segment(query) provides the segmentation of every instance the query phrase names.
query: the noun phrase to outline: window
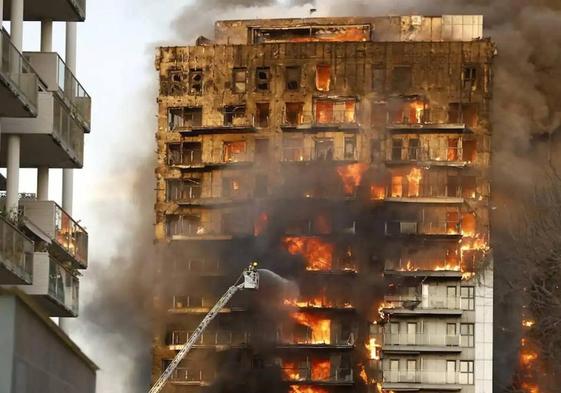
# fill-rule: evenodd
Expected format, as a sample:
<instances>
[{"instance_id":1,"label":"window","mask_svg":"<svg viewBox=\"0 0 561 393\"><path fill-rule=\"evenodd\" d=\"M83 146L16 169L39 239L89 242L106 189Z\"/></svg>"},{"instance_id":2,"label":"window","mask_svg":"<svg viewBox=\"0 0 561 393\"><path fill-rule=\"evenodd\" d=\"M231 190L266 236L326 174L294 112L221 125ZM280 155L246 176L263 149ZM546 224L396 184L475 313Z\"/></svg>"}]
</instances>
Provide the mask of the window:
<instances>
[{"instance_id":1,"label":"window","mask_svg":"<svg viewBox=\"0 0 561 393\"><path fill-rule=\"evenodd\" d=\"M470 66L465 66L462 73L462 80L463 88L469 90L475 91L477 88L477 67L473 65L468 65Z\"/></svg>"},{"instance_id":2,"label":"window","mask_svg":"<svg viewBox=\"0 0 561 393\"><path fill-rule=\"evenodd\" d=\"M474 362L472 361L460 361L460 368L459 383L462 384L469 385L474 384Z\"/></svg>"},{"instance_id":3,"label":"window","mask_svg":"<svg viewBox=\"0 0 561 393\"><path fill-rule=\"evenodd\" d=\"M474 347L474 324L472 323L462 323L460 326L460 334L461 336L460 341L460 345L463 347Z\"/></svg>"},{"instance_id":4,"label":"window","mask_svg":"<svg viewBox=\"0 0 561 393\"><path fill-rule=\"evenodd\" d=\"M399 333L399 323L397 322L391 322L390 325L390 334L393 335L398 335Z\"/></svg>"},{"instance_id":5,"label":"window","mask_svg":"<svg viewBox=\"0 0 561 393\"><path fill-rule=\"evenodd\" d=\"M283 160L288 161L302 161L305 159L304 154L304 138L283 138Z\"/></svg>"},{"instance_id":6,"label":"window","mask_svg":"<svg viewBox=\"0 0 561 393\"><path fill-rule=\"evenodd\" d=\"M474 310L475 308L475 287L471 286L462 286L460 291L461 301L461 309L466 310Z\"/></svg>"},{"instance_id":7,"label":"window","mask_svg":"<svg viewBox=\"0 0 561 393\"><path fill-rule=\"evenodd\" d=\"M391 181L391 197L396 198L401 198L403 195L403 176L392 176Z\"/></svg>"},{"instance_id":8,"label":"window","mask_svg":"<svg viewBox=\"0 0 561 393\"><path fill-rule=\"evenodd\" d=\"M286 90L297 90L300 88L301 72L301 68L298 66L288 66L290 67L286 67Z\"/></svg>"},{"instance_id":9,"label":"window","mask_svg":"<svg viewBox=\"0 0 561 393\"><path fill-rule=\"evenodd\" d=\"M269 122L269 103L257 103L256 106L256 123L257 127L267 127Z\"/></svg>"},{"instance_id":10,"label":"window","mask_svg":"<svg viewBox=\"0 0 561 393\"><path fill-rule=\"evenodd\" d=\"M330 90L331 75L330 70L330 65L316 65L316 88L317 90L326 92Z\"/></svg>"},{"instance_id":11,"label":"window","mask_svg":"<svg viewBox=\"0 0 561 393\"><path fill-rule=\"evenodd\" d=\"M409 65L404 65L400 66L394 66L392 74L392 90L395 92L405 92L411 87L412 83L412 67Z\"/></svg>"},{"instance_id":12,"label":"window","mask_svg":"<svg viewBox=\"0 0 561 393\"><path fill-rule=\"evenodd\" d=\"M407 325L407 344L410 345L415 345L416 343L417 328L417 324L414 322L408 322Z\"/></svg>"},{"instance_id":13,"label":"window","mask_svg":"<svg viewBox=\"0 0 561 393\"><path fill-rule=\"evenodd\" d=\"M458 197L460 196L459 191L459 177L455 174L453 175L448 175L447 177L446 192L446 196L449 197Z\"/></svg>"},{"instance_id":14,"label":"window","mask_svg":"<svg viewBox=\"0 0 561 393\"><path fill-rule=\"evenodd\" d=\"M460 230L460 216L458 211L450 211L446 212L446 233L449 234L458 234Z\"/></svg>"},{"instance_id":15,"label":"window","mask_svg":"<svg viewBox=\"0 0 561 393\"><path fill-rule=\"evenodd\" d=\"M476 159L476 140L464 140L462 144L462 160L468 162L474 162Z\"/></svg>"},{"instance_id":16,"label":"window","mask_svg":"<svg viewBox=\"0 0 561 393\"><path fill-rule=\"evenodd\" d=\"M202 165L202 144L199 142L187 142L182 145L181 164L186 165Z\"/></svg>"},{"instance_id":17,"label":"window","mask_svg":"<svg viewBox=\"0 0 561 393\"><path fill-rule=\"evenodd\" d=\"M169 144L168 146L167 157L167 161L168 165L175 165L180 164L182 163L181 152L181 144L177 143L178 144Z\"/></svg>"},{"instance_id":18,"label":"window","mask_svg":"<svg viewBox=\"0 0 561 393\"><path fill-rule=\"evenodd\" d=\"M171 202L174 201L187 201L195 199L201 198L202 190L202 175L199 173L193 173L188 175L189 177L185 179L181 180L171 180L167 182L167 201Z\"/></svg>"},{"instance_id":19,"label":"window","mask_svg":"<svg viewBox=\"0 0 561 393\"><path fill-rule=\"evenodd\" d=\"M181 95L185 94L184 84L183 83L184 77L183 72L179 70L174 70L176 71L169 71L170 79L169 91L170 95Z\"/></svg>"},{"instance_id":20,"label":"window","mask_svg":"<svg viewBox=\"0 0 561 393\"><path fill-rule=\"evenodd\" d=\"M270 68L268 67L260 67L256 69L256 90L259 91L268 91L270 86Z\"/></svg>"},{"instance_id":21,"label":"window","mask_svg":"<svg viewBox=\"0 0 561 393\"><path fill-rule=\"evenodd\" d=\"M315 140L315 160L333 160L334 150L334 142L332 138L319 138Z\"/></svg>"},{"instance_id":22,"label":"window","mask_svg":"<svg viewBox=\"0 0 561 393\"><path fill-rule=\"evenodd\" d=\"M462 196L465 198L476 198L476 177L474 176L463 176L462 179Z\"/></svg>"},{"instance_id":23,"label":"window","mask_svg":"<svg viewBox=\"0 0 561 393\"><path fill-rule=\"evenodd\" d=\"M234 68L233 71L233 80L232 91L235 93L244 93L246 92L247 82L247 69L245 68Z\"/></svg>"},{"instance_id":24,"label":"window","mask_svg":"<svg viewBox=\"0 0 561 393\"><path fill-rule=\"evenodd\" d=\"M224 106L224 126L239 126L248 125L246 114L246 105L234 105L230 106Z\"/></svg>"},{"instance_id":25,"label":"window","mask_svg":"<svg viewBox=\"0 0 561 393\"><path fill-rule=\"evenodd\" d=\"M378 92L382 93L384 92L385 84L386 70L384 66L382 65L378 65L373 68L372 75L372 88L374 92Z\"/></svg>"},{"instance_id":26,"label":"window","mask_svg":"<svg viewBox=\"0 0 561 393\"><path fill-rule=\"evenodd\" d=\"M448 138L447 157L447 161L457 161L459 156L458 151L459 153L459 138L457 137L450 137Z\"/></svg>"},{"instance_id":27,"label":"window","mask_svg":"<svg viewBox=\"0 0 561 393\"><path fill-rule=\"evenodd\" d=\"M298 125L303 123L303 111L304 103L286 103L285 119L284 120L285 124L293 126Z\"/></svg>"},{"instance_id":28,"label":"window","mask_svg":"<svg viewBox=\"0 0 561 393\"><path fill-rule=\"evenodd\" d=\"M172 131L178 128L184 127L201 126L202 124L202 108L188 107L179 107L175 108L169 108L168 113L168 122L169 130Z\"/></svg>"},{"instance_id":29,"label":"window","mask_svg":"<svg viewBox=\"0 0 561 393\"><path fill-rule=\"evenodd\" d=\"M408 149L408 159L411 160L418 160L420 155L420 140L417 138L411 138L410 140L409 138Z\"/></svg>"},{"instance_id":30,"label":"window","mask_svg":"<svg viewBox=\"0 0 561 393\"><path fill-rule=\"evenodd\" d=\"M356 158L356 138L355 134L350 136L345 136L344 141L345 145L344 146L344 159L347 160L355 160Z\"/></svg>"},{"instance_id":31,"label":"window","mask_svg":"<svg viewBox=\"0 0 561 393\"><path fill-rule=\"evenodd\" d=\"M203 71L199 69L191 69L189 72L189 88L190 94L201 94L203 89Z\"/></svg>"},{"instance_id":32,"label":"window","mask_svg":"<svg viewBox=\"0 0 561 393\"><path fill-rule=\"evenodd\" d=\"M416 374L416 360L412 359L408 359L407 362L407 375L406 373L407 382L416 382L415 378Z\"/></svg>"},{"instance_id":33,"label":"window","mask_svg":"<svg viewBox=\"0 0 561 393\"><path fill-rule=\"evenodd\" d=\"M241 197L243 193L242 192L242 183L240 178L234 177L230 178L228 177L223 178L222 196L226 198L232 198Z\"/></svg>"},{"instance_id":34,"label":"window","mask_svg":"<svg viewBox=\"0 0 561 393\"><path fill-rule=\"evenodd\" d=\"M456 376L456 361L454 360L447 360L446 363L446 383L449 384L453 384L457 383Z\"/></svg>"},{"instance_id":35,"label":"window","mask_svg":"<svg viewBox=\"0 0 561 393\"><path fill-rule=\"evenodd\" d=\"M393 140L392 138L392 144L391 159L395 161L402 161L402 157L403 139L398 138L394 138Z\"/></svg>"},{"instance_id":36,"label":"window","mask_svg":"<svg viewBox=\"0 0 561 393\"><path fill-rule=\"evenodd\" d=\"M181 216L169 216L167 224L167 231L168 235L172 236L177 235L188 236L203 235L205 232L205 228L202 226L200 213L198 214L189 214Z\"/></svg>"},{"instance_id":37,"label":"window","mask_svg":"<svg viewBox=\"0 0 561 393\"><path fill-rule=\"evenodd\" d=\"M353 123L356 121L355 112L356 104L355 100L319 100L315 102L315 121L320 124L341 123Z\"/></svg>"},{"instance_id":38,"label":"window","mask_svg":"<svg viewBox=\"0 0 561 393\"><path fill-rule=\"evenodd\" d=\"M247 233L247 225L246 218L242 212L232 212L230 213L224 213L222 216L222 233L234 235L238 234L243 234Z\"/></svg>"},{"instance_id":39,"label":"window","mask_svg":"<svg viewBox=\"0 0 561 393\"><path fill-rule=\"evenodd\" d=\"M478 122L478 107L476 103L449 103L448 118L450 123L464 123L468 127L476 127Z\"/></svg>"},{"instance_id":40,"label":"window","mask_svg":"<svg viewBox=\"0 0 561 393\"><path fill-rule=\"evenodd\" d=\"M232 142L224 142L223 155L223 162L236 162L243 161L246 157L246 141L234 141Z\"/></svg>"}]
</instances>

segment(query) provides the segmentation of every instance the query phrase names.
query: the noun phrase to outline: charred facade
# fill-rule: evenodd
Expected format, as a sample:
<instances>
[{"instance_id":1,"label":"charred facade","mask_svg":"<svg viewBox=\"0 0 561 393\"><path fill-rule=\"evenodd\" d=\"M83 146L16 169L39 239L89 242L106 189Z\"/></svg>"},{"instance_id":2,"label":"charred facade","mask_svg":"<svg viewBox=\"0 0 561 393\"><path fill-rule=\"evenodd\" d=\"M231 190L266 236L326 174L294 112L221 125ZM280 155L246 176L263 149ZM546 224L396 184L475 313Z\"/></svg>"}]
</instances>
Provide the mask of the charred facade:
<instances>
[{"instance_id":1,"label":"charred facade","mask_svg":"<svg viewBox=\"0 0 561 393\"><path fill-rule=\"evenodd\" d=\"M157 149L156 237L166 256L161 266L155 305L162 312L154 331L153 380L157 378L204 315L250 260L258 259L263 266L298 284L299 293L239 294L206 333L167 386L166 392L179 392L276 389L280 392L407 391L490 392L492 384L492 261L489 246L489 165L491 150L490 106L494 44L483 37L481 16L329 18L216 22L216 40L200 38L195 46L158 48L156 64L160 79Z\"/></svg>"}]
</instances>

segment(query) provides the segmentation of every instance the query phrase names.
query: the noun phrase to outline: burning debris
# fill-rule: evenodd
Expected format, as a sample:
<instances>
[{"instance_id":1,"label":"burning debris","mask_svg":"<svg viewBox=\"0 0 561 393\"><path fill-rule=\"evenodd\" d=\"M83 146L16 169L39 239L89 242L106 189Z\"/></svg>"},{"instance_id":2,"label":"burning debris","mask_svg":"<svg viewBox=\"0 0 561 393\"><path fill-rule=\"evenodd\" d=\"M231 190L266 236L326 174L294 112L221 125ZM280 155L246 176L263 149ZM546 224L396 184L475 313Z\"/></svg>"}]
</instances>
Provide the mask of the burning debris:
<instances>
[{"instance_id":1,"label":"burning debris","mask_svg":"<svg viewBox=\"0 0 561 393\"><path fill-rule=\"evenodd\" d=\"M313 271L328 271L332 269L333 259L334 245L323 240L318 237L285 237L282 241L288 252L293 255L300 255L304 257L306 262L306 270Z\"/></svg>"}]
</instances>

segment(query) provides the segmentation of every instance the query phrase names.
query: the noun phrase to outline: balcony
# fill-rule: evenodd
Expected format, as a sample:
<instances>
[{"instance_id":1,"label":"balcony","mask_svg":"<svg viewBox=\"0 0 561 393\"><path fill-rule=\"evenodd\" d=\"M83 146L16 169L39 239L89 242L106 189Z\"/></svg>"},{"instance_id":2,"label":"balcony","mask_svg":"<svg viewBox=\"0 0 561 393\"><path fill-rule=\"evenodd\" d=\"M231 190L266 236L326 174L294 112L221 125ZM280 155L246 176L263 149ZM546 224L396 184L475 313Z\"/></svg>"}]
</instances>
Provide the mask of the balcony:
<instances>
[{"instance_id":1,"label":"balcony","mask_svg":"<svg viewBox=\"0 0 561 393\"><path fill-rule=\"evenodd\" d=\"M168 311L174 314L207 314L218 301L218 298L190 296L174 296L172 304ZM218 312L223 313L227 313L245 311L246 307L239 302L230 303L229 307L224 307Z\"/></svg>"},{"instance_id":2,"label":"balcony","mask_svg":"<svg viewBox=\"0 0 561 393\"><path fill-rule=\"evenodd\" d=\"M415 147L415 148L392 147L386 159L386 165L410 165L415 164L419 166L427 166L425 167L435 166L466 167L470 162L463 160L463 153L462 148L454 147L435 149Z\"/></svg>"},{"instance_id":3,"label":"balcony","mask_svg":"<svg viewBox=\"0 0 561 393\"><path fill-rule=\"evenodd\" d=\"M0 216L0 284L13 285L23 285L32 283L34 243L2 216Z\"/></svg>"},{"instance_id":4,"label":"balcony","mask_svg":"<svg viewBox=\"0 0 561 393\"><path fill-rule=\"evenodd\" d=\"M431 296L399 295L388 295L384 297L384 304L382 310L385 314L398 315L451 315L460 316L464 313L461 307L461 299L458 297L436 296L438 295Z\"/></svg>"},{"instance_id":5,"label":"balcony","mask_svg":"<svg viewBox=\"0 0 561 393\"><path fill-rule=\"evenodd\" d=\"M451 238L462 238L461 231L460 222L442 221L429 221L431 222L424 221L420 222L414 221L408 221L393 220L385 222L385 234L388 236L409 236L414 235L440 237Z\"/></svg>"},{"instance_id":6,"label":"balcony","mask_svg":"<svg viewBox=\"0 0 561 393\"><path fill-rule=\"evenodd\" d=\"M193 368L186 368L180 367L175 369L171 376L171 383L174 384L186 385L199 386L207 386L216 378L216 373L209 370L205 370Z\"/></svg>"},{"instance_id":7,"label":"balcony","mask_svg":"<svg viewBox=\"0 0 561 393\"><path fill-rule=\"evenodd\" d=\"M460 347L460 335L438 335L419 333L421 334L393 334L385 333L382 349L385 353L394 352L405 352L409 353L414 352L435 352L458 353L462 351Z\"/></svg>"},{"instance_id":8,"label":"balcony","mask_svg":"<svg viewBox=\"0 0 561 393\"><path fill-rule=\"evenodd\" d=\"M24 217L46 234L51 240L49 250L58 260L71 263L73 267L80 269L85 269L88 265L88 233L69 215L59 206L54 201L21 200L20 205L23 210Z\"/></svg>"},{"instance_id":9,"label":"balcony","mask_svg":"<svg viewBox=\"0 0 561 393\"><path fill-rule=\"evenodd\" d=\"M33 257L33 284L20 287L24 292L33 297L45 310L50 317L75 317L78 315L79 299L79 280L73 273L51 257L45 252L36 252Z\"/></svg>"},{"instance_id":10,"label":"balcony","mask_svg":"<svg viewBox=\"0 0 561 393\"><path fill-rule=\"evenodd\" d=\"M382 387L385 390L417 390L421 389L426 390L460 391L459 376L458 372L435 371L399 370L383 370L383 377L384 379Z\"/></svg>"},{"instance_id":11,"label":"balcony","mask_svg":"<svg viewBox=\"0 0 561 393\"><path fill-rule=\"evenodd\" d=\"M50 92L39 92L38 101L38 117L29 119L3 118L3 133L21 135L21 167L81 168L83 164L84 136L84 129L78 120L72 114L70 110L57 94ZM0 164L5 166L7 151L3 143L0 152Z\"/></svg>"},{"instance_id":12,"label":"balcony","mask_svg":"<svg viewBox=\"0 0 561 393\"><path fill-rule=\"evenodd\" d=\"M389 123L386 128L390 131L394 133L398 133L402 132L407 133L413 132L418 133L434 134L435 133L462 133L468 130L465 123L416 123L403 122L399 123Z\"/></svg>"},{"instance_id":13,"label":"balcony","mask_svg":"<svg viewBox=\"0 0 561 393\"><path fill-rule=\"evenodd\" d=\"M320 164L326 164L331 163L336 164L357 162L358 151L350 152L341 156L335 156L335 148L333 145L329 147L322 146L322 148L315 147L311 148L284 146L282 152L282 163L307 163L314 162Z\"/></svg>"},{"instance_id":14,"label":"balcony","mask_svg":"<svg viewBox=\"0 0 561 393\"><path fill-rule=\"evenodd\" d=\"M349 368L331 368L325 375L323 369L318 372L314 368L308 367L295 368L291 367L287 367L282 369L286 381L287 381L293 384L302 384L307 385L311 384L316 385L354 385L353 370Z\"/></svg>"},{"instance_id":15,"label":"balcony","mask_svg":"<svg viewBox=\"0 0 561 393\"><path fill-rule=\"evenodd\" d=\"M0 117L33 117L37 115L38 111L37 103L38 95L38 80L37 76L29 63L16 48L12 43L10 38L6 31L0 28L1 32L1 45L0 50L2 58L0 65L0 102L2 102L0 109Z\"/></svg>"},{"instance_id":16,"label":"balcony","mask_svg":"<svg viewBox=\"0 0 561 393\"><path fill-rule=\"evenodd\" d=\"M241 347L247 345L250 339L250 334L246 332L218 331L213 332L204 332L199 338L194 345L197 348L203 348L226 349L234 347ZM191 336L193 332L181 331L173 331L171 335L171 341L167 347L171 350L181 350Z\"/></svg>"},{"instance_id":17,"label":"balcony","mask_svg":"<svg viewBox=\"0 0 561 393\"><path fill-rule=\"evenodd\" d=\"M288 332L286 333L279 331L276 338L277 348L284 349L296 349L300 348L305 349L350 349L354 348L355 342L355 335L352 333L346 335L339 333L335 334L333 333L328 337L318 336L312 331L308 331L304 333L300 334L293 332Z\"/></svg>"},{"instance_id":18,"label":"balcony","mask_svg":"<svg viewBox=\"0 0 561 393\"><path fill-rule=\"evenodd\" d=\"M90 132L91 114L91 98L58 54L54 52L49 53L43 52L25 52L24 55L29 61L33 68L46 86L47 90L58 94L70 110L71 114L80 124L85 132Z\"/></svg>"},{"instance_id":19,"label":"balcony","mask_svg":"<svg viewBox=\"0 0 561 393\"><path fill-rule=\"evenodd\" d=\"M339 110L335 110L328 112L317 113L311 112L284 113L281 128L285 131L333 131L355 131L359 129L359 125L357 121L356 114L353 107L353 111Z\"/></svg>"},{"instance_id":20,"label":"balcony","mask_svg":"<svg viewBox=\"0 0 561 393\"><path fill-rule=\"evenodd\" d=\"M186 136L208 134L223 134L246 133L253 133L257 131L257 127L254 116L250 115L246 115L242 116L237 116L229 120L224 119L224 121L220 122L221 119L216 119L216 121L211 124L192 124L176 129L178 131Z\"/></svg>"},{"instance_id":21,"label":"balcony","mask_svg":"<svg viewBox=\"0 0 561 393\"><path fill-rule=\"evenodd\" d=\"M460 264L456 261L445 261L446 257L444 255L440 260L437 258L425 260L419 260L413 259L413 262L409 260L406 262L403 260L386 260L385 264L384 273L385 276L391 276L426 277L462 278L463 273Z\"/></svg>"},{"instance_id":22,"label":"balcony","mask_svg":"<svg viewBox=\"0 0 561 393\"><path fill-rule=\"evenodd\" d=\"M53 0L46 2L43 0L25 0L24 15L24 21L41 21L45 20L60 21L69 21L80 22L85 20L86 4L86 0ZM11 9L11 2L7 1L4 4L3 10L4 20L9 20Z\"/></svg>"}]
</instances>

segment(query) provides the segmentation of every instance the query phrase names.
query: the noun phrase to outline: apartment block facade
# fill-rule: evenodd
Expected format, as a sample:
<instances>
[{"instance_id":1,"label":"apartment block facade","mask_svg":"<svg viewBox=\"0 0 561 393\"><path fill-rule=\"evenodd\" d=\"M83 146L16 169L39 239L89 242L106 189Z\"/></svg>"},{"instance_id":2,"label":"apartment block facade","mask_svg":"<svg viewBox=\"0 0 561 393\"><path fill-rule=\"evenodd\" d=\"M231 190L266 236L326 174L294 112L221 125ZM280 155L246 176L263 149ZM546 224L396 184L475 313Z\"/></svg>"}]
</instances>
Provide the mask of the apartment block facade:
<instances>
[{"instance_id":1,"label":"apartment block facade","mask_svg":"<svg viewBox=\"0 0 561 393\"><path fill-rule=\"evenodd\" d=\"M166 392L194 392L227 379L228 370L271 370L288 392L325 393L339 391L451 391L484 393L492 391L492 259L489 245L489 166L491 150L490 108L494 44L483 36L482 16L447 15L440 17L411 16L217 21L214 41L201 36L194 46L158 48L155 64L160 76L156 180L157 190L155 235L164 255L155 303L161 313L154 329L153 380L157 378L206 313L251 259L297 284L299 293L262 300L258 293L237 295L212 325L167 385Z\"/></svg>"},{"instance_id":2,"label":"apartment block facade","mask_svg":"<svg viewBox=\"0 0 561 393\"><path fill-rule=\"evenodd\" d=\"M10 33L1 27L0 106L0 167L6 168L7 177L0 184L0 322L1 326L0 341L5 350L0 356L0 392L94 392L97 366L73 343L64 330L65 318L79 316L79 284L81 272L88 267L88 232L72 214L73 198L73 170L83 166L84 143L85 135L90 132L91 98L76 77L76 24L85 20L86 0L0 0L0 21L10 21ZM25 21L41 21L41 51L26 52L22 50ZM37 193L19 194L20 168L37 168ZM50 169L61 169L63 173L61 205L48 197ZM65 61L53 49L53 22L66 25L66 48ZM49 317L58 317L60 322L56 325Z\"/></svg>"}]
</instances>

